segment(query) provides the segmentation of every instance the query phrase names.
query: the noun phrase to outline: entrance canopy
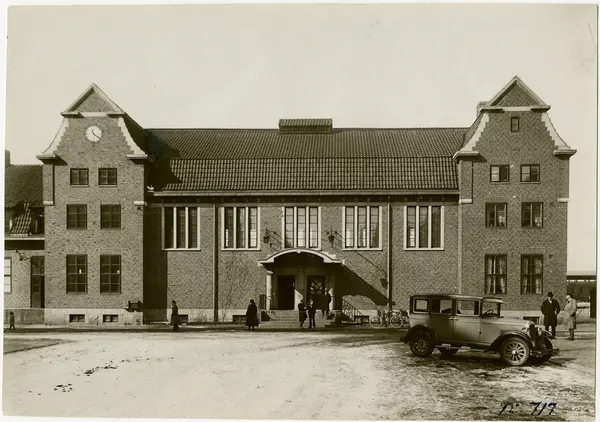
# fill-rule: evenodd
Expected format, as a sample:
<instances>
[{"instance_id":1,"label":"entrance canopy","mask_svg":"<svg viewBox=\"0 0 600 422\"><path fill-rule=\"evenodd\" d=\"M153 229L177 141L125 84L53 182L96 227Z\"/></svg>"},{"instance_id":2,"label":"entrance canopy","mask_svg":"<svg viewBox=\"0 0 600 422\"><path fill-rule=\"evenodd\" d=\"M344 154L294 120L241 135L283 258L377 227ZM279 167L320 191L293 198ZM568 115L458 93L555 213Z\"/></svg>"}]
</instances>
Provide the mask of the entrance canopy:
<instances>
[{"instance_id":1,"label":"entrance canopy","mask_svg":"<svg viewBox=\"0 0 600 422\"><path fill-rule=\"evenodd\" d=\"M308 254L316 256L322 259L324 264L343 264L343 261L337 259L335 255L311 249L303 248L293 248L291 249L285 249L274 254L262 261L258 261L259 265L263 265L274 264L276 259L283 256L294 254Z\"/></svg>"}]
</instances>

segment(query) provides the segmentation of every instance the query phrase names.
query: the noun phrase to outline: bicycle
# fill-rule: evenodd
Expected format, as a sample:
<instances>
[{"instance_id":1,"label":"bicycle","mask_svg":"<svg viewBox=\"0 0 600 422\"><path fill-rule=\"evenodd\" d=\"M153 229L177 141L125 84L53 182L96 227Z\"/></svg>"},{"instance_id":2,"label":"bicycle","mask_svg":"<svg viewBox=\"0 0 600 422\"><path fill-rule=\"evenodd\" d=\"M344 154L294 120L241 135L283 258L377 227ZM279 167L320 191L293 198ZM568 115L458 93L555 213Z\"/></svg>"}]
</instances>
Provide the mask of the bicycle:
<instances>
[{"instance_id":1,"label":"bicycle","mask_svg":"<svg viewBox=\"0 0 600 422\"><path fill-rule=\"evenodd\" d=\"M383 326L388 327L388 325L394 328L406 328L410 326L409 321L408 312L404 310L393 310L382 308L377 310L377 315L371 317L369 320L371 327L375 328L379 328Z\"/></svg>"}]
</instances>

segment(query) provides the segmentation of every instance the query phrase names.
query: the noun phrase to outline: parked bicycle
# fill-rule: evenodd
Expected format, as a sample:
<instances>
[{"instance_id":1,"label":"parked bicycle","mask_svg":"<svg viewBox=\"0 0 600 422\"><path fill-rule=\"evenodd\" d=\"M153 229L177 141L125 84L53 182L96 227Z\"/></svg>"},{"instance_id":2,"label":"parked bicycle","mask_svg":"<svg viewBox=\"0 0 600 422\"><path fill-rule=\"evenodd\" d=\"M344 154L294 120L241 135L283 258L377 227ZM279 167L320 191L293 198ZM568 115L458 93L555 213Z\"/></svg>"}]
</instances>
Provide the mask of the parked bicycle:
<instances>
[{"instance_id":1,"label":"parked bicycle","mask_svg":"<svg viewBox=\"0 0 600 422\"><path fill-rule=\"evenodd\" d=\"M379 328L383 326L387 327L390 326L394 328L408 328L410 324L409 323L409 319L408 312L404 310L392 310L385 308L381 308L377 310L377 315L371 316L370 321L369 319L370 325L374 328Z\"/></svg>"}]
</instances>

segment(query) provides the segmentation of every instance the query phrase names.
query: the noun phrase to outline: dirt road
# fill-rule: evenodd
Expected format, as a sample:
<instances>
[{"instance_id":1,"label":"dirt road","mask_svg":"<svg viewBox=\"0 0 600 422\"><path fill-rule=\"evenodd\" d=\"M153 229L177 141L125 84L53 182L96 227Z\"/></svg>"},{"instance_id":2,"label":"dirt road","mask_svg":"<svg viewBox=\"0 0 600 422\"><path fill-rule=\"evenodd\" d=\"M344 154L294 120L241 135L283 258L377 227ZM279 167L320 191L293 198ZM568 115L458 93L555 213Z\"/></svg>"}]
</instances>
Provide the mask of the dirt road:
<instances>
[{"instance_id":1,"label":"dirt road","mask_svg":"<svg viewBox=\"0 0 600 422\"><path fill-rule=\"evenodd\" d=\"M292 419L496 419L504 401L523 403L515 414L503 414L502 419L531 420L528 402L539 400L558 402L554 413L543 419L580 421L593 419L594 379L587 371L589 366L579 366L570 358L537 367L507 368L494 356L461 352L447 361L437 355L424 359L413 358L407 347L389 335L363 334L243 332L235 333L145 333L51 334L42 337L70 342L4 355L3 411L8 415L102 417L165 417ZM592 349L594 340L586 340Z\"/></svg>"}]
</instances>

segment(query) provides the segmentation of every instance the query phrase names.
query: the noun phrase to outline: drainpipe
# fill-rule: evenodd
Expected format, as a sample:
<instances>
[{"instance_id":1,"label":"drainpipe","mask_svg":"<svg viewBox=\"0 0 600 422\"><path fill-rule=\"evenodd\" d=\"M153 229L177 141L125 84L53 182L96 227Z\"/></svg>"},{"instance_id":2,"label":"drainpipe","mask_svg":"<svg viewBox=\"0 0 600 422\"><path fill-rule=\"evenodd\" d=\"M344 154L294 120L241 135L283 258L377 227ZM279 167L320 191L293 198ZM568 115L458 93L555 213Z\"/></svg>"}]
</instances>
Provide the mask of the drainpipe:
<instances>
[{"instance_id":1,"label":"drainpipe","mask_svg":"<svg viewBox=\"0 0 600 422\"><path fill-rule=\"evenodd\" d=\"M388 301L388 305L389 309L392 309L392 259L391 255L392 249L392 215L390 197L388 196L387 210L388 218L388 234L387 238L388 242L387 247L387 275Z\"/></svg>"},{"instance_id":2,"label":"drainpipe","mask_svg":"<svg viewBox=\"0 0 600 422\"><path fill-rule=\"evenodd\" d=\"M213 229L214 233L213 246L213 307L214 313L213 318L214 322L218 322L219 319L218 314L218 248L218 242L219 238L218 233L218 209L214 203L213 206Z\"/></svg>"}]
</instances>

